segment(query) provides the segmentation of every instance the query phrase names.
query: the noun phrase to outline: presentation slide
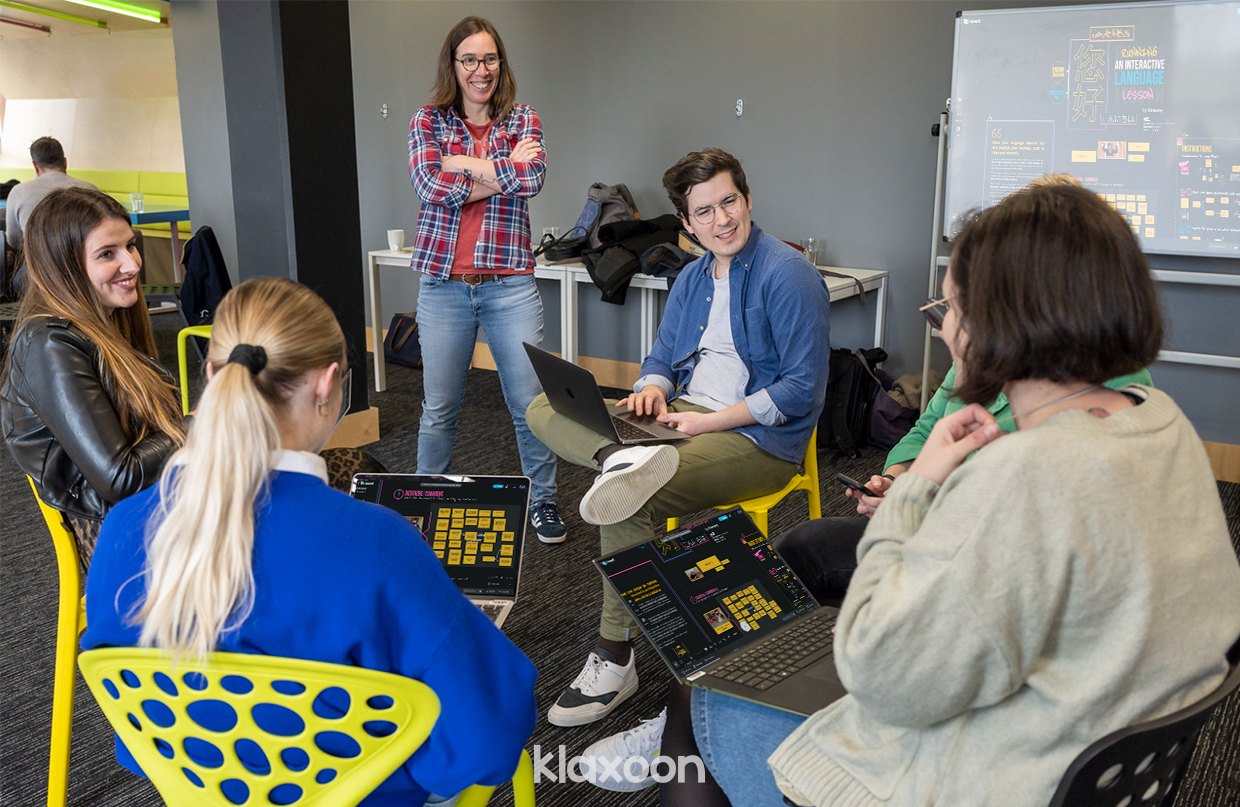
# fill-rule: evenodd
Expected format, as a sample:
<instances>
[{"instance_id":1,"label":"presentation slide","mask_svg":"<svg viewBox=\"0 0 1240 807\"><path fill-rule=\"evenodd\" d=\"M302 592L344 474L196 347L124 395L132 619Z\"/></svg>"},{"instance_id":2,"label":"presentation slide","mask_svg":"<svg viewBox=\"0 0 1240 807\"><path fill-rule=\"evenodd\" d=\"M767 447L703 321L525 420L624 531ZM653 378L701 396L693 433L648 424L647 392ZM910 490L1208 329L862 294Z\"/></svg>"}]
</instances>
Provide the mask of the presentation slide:
<instances>
[{"instance_id":1,"label":"presentation slide","mask_svg":"<svg viewBox=\"0 0 1240 807\"><path fill-rule=\"evenodd\" d=\"M1070 173L1125 217L1147 253L1240 255L1240 36L1240 2L1173 2L961 12L957 19L949 132L944 237L950 238L969 211L988 208L1046 173Z\"/></svg>"}]
</instances>

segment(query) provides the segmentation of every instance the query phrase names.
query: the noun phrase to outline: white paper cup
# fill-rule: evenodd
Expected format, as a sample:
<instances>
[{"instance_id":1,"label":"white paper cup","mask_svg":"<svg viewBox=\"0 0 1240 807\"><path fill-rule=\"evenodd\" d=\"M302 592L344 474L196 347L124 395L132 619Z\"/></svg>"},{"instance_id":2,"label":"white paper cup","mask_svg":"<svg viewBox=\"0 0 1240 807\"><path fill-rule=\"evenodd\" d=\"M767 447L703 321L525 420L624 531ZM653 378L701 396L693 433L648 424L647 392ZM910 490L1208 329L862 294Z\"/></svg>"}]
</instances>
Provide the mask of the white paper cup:
<instances>
[{"instance_id":1,"label":"white paper cup","mask_svg":"<svg viewBox=\"0 0 1240 807\"><path fill-rule=\"evenodd\" d=\"M387 232L387 238L390 251L400 251L404 246L405 233L403 229L389 229Z\"/></svg>"}]
</instances>

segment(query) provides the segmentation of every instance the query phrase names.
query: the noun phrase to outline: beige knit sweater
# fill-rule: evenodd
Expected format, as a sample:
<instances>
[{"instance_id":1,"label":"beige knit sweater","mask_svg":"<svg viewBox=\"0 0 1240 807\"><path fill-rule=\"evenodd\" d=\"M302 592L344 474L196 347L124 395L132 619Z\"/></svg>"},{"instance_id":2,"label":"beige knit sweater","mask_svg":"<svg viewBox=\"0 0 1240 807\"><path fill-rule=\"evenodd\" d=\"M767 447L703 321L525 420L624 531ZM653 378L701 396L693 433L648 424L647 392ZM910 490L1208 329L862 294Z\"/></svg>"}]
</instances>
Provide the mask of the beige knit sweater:
<instances>
[{"instance_id":1,"label":"beige knit sweater","mask_svg":"<svg viewBox=\"0 0 1240 807\"><path fill-rule=\"evenodd\" d=\"M836 664L850 695L810 717L769 759L780 788L797 803L835 806L1045 807L1072 759L1089 744L1116 729L1175 711L1215 690L1228 671L1224 653L1240 634L1240 571L1201 441L1176 404L1163 392L1140 386L1146 402L1101 420L1077 409L1060 412L1034 428L999 438L954 472L941 487L911 472L897 480L871 522L857 552L860 559L838 622Z\"/></svg>"}]
</instances>

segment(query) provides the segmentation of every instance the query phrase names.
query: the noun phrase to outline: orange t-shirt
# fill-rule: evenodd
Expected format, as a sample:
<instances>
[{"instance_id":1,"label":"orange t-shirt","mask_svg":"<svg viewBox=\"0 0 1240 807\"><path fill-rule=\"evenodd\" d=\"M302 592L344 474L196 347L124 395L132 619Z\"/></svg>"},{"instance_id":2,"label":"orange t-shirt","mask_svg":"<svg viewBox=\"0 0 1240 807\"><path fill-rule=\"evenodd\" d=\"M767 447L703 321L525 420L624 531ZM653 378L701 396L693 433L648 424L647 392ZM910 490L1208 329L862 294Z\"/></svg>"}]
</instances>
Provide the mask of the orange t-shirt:
<instances>
[{"instance_id":1,"label":"orange t-shirt","mask_svg":"<svg viewBox=\"0 0 1240 807\"><path fill-rule=\"evenodd\" d=\"M474 251L481 230L487 199L467 203L462 207L453 262L450 270L452 274L477 272L474 264ZM470 156L484 159L487 155L487 137L494 122L479 126L464 122L473 140L473 145Z\"/></svg>"}]
</instances>

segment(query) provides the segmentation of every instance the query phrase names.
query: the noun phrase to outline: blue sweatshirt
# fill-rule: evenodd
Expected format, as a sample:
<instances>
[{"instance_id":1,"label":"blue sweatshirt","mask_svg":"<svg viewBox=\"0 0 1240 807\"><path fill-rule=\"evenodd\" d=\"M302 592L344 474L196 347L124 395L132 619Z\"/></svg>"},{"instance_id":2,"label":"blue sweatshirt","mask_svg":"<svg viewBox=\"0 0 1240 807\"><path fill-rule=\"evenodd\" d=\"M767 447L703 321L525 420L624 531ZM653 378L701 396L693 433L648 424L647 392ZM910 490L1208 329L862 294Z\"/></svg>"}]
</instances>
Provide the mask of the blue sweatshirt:
<instances>
[{"instance_id":1,"label":"blue sweatshirt","mask_svg":"<svg viewBox=\"0 0 1240 807\"><path fill-rule=\"evenodd\" d=\"M383 507L358 501L329 487L315 474L278 470L270 477L270 495L257 507L254 552L255 602L245 622L219 637L218 650L291 657L371 668L419 680L431 687L441 701L442 713L426 743L366 799L363 807L422 805L428 792L451 795L475 783L494 785L509 780L536 722L535 666L450 582L435 555L408 521ZM83 648L137 645L140 630L129 622L144 600L145 526L158 501L158 486L120 502L105 519L87 580L87 630L82 639ZM119 740L116 759L136 774L142 772Z\"/></svg>"}]
</instances>

